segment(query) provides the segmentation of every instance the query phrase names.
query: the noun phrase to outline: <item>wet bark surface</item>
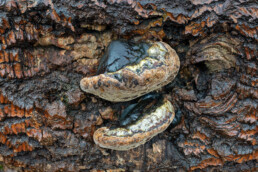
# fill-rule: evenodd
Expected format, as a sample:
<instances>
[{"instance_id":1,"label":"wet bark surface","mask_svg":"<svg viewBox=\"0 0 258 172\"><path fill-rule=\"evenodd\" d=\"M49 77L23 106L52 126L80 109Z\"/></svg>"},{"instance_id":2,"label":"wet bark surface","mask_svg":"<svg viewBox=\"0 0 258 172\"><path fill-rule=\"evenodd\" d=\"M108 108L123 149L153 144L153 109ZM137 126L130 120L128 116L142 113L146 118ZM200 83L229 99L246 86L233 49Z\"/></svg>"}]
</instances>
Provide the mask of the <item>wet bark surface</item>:
<instances>
[{"instance_id":1,"label":"wet bark surface","mask_svg":"<svg viewBox=\"0 0 258 172\"><path fill-rule=\"evenodd\" d=\"M94 171L99 170L130 171L134 170L147 171L209 171L213 170L224 171L255 171L258 157L257 144L258 75L257 69L258 61L257 33L258 27L258 6L255 0L242 1L198 0L157 0L151 1L123 0L89 0L83 1L65 0L1 0L0 5L0 162L5 170L10 169L18 171ZM180 71L176 79L170 84L158 91L167 96L175 107L178 122L173 124L164 132L156 136L144 145L125 152L101 149L94 144L92 136L97 127L116 125L123 109L133 102L114 103L103 100L95 96L82 92L79 86L80 80L86 76L96 75L99 61L111 41L116 39L145 41L143 40L164 41L175 49L180 58Z\"/></svg>"}]
</instances>

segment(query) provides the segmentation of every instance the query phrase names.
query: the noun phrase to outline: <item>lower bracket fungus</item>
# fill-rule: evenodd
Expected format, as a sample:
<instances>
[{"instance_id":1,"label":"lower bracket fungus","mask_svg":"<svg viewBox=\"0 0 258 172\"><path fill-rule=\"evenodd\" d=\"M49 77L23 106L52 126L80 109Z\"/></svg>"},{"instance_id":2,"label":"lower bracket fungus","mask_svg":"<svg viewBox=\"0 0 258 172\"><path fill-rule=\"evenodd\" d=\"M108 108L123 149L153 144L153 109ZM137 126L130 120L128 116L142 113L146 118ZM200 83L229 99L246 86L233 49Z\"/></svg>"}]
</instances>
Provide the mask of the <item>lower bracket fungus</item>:
<instances>
[{"instance_id":1,"label":"lower bracket fungus","mask_svg":"<svg viewBox=\"0 0 258 172\"><path fill-rule=\"evenodd\" d=\"M155 100L155 105L150 104L146 106L142 112L142 116L136 121L123 127L119 127L114 129L112 129L105 127L100 128L96 130L93 136L94 141L99 147L110 149L123 151L131 149L139 146L143 144L149 140L156 135L164 131L170 124L173 120L175 115L173 105L165 98L161 98L163 99Z\"/></svg>"},{"instance_id":2,"label":"lower bracket fungus","mask_svg":"<svg viewBox=\"0 0 258 172\"><path fill-rule=\"evenodd\" d=\"M113 41L109 46L99 65L98 75L81 79L80 85L83 91L90 93L109 101L116 102L122 102L131 100L153 91L165 86L173 80L177 74L180 66L179 58L175 51L167 44L163 42L138 43L138 44L130 42L120 41Z\"/></svg>"}]
</instances>

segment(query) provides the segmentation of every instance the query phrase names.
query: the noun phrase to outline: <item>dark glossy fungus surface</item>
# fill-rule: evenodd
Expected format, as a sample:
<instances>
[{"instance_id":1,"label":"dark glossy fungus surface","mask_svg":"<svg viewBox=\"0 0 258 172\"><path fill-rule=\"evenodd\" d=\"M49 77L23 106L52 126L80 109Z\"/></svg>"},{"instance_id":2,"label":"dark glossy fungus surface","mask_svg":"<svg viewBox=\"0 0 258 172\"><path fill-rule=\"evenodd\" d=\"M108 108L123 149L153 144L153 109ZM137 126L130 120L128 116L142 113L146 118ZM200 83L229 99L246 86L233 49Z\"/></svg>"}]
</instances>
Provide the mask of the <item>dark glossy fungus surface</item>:
<instances>
[{"instance_id":1,"label":"dark glossy fungus surface","mask_svg":"<svg viewBox=\"0 0 258 172\"><path fill-rule=\"evenodd\" d=\"M181 110L177 110L175 114L175 117L172 122L171 125L173 127L177 126L181 121L182 119L182 111Z\"/></svg>"},{"instance_id":2,"label":"dark glossy fungus surface","mask_svg":"<svg viewBox=\"0 0 258 172\"><path fill-rule=\"evenodd\" d=\"M124 67L125 66L132 64L137 63L144 58L148 56L147 50L148 50L150 46L146 43L136 43L129 41L116 40L116 41L111 42L107 49L106 53L103 56L100 61L98 69L97 74L100 74L108 72L114 72Z\"/></svg>"},{"instance_id":3,"label":"dark glossy fungus surface","mask_svg":"<svg viewBox=\"0 0 258 172\"><path fill-rule=\"evenodd\" d=\"M120 126L124 126L129 125L137 121L141 116L150 112L156 109L158 106L162 104L163 100L163 96L162 94L154 93L150 93L146 95L139 99L137 103L134 103L128 106L122 113L120 119Z\"/></svg>"}]
</instances>

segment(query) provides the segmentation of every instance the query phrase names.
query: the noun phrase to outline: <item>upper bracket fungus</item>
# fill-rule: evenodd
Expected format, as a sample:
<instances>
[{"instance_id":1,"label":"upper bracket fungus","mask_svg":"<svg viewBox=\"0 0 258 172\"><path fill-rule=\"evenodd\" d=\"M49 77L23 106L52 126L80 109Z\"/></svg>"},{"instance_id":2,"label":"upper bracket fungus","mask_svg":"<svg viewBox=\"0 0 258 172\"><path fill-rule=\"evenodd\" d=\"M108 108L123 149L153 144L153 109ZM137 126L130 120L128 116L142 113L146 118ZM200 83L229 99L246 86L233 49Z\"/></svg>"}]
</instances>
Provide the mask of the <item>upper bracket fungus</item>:
<instances>
[{"instance_id":1,"label":"upper bracket fungus","mask_svg":"<svg viewBox=\"0 0 258 172\"><path fill-rule=\"evenodd\" d=\"M83 91L96 95L106 100L114 102L122 102L131 100L153 91L165 86L173 80L177 74L180 66L179 58L175 51L167 44L163 42L136 43L121 41L113 41L109 46L99 65L98 75L91 77L86 77L81 80L80 85Z\"/></svg>"}]
</instances>

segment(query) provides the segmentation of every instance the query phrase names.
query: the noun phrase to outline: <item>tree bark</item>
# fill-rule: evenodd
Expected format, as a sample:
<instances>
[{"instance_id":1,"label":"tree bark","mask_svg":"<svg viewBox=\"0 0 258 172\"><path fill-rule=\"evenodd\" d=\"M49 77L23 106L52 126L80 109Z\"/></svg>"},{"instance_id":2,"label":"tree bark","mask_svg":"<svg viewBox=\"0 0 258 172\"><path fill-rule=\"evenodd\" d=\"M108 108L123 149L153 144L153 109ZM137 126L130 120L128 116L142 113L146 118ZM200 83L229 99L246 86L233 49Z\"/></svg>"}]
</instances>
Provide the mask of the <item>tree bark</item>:
<instances>
[{"instance_id":1,"label":"tree bark","mask_svg":"<svg viewBox=\"0 0 258 172\"><path fill-rule=\"evenodd\" d=\"M31 171L95 171L99 170L130 171L136 170L141 171L256 171L258 153L257 146L258 75L257 71L258 43L258 6L256 0L239 1L199 0L146 0L142 1L136 0L87 0L83 1L69 0L0 0L0 166L0 170ZM99 60L111 41L117 39L141 41L149 40L165 42L175 49L180 59L180 72L174 81L159 91L170 99L176 110L176 115L179 122L141 146L125 152L103 149L96 146L92 139L93 131L102 126L117 125L118 118L124 108L132 102L113 103L83 92L79 85L81 78L96 75Z\"/></svg>"}]
</instances>

